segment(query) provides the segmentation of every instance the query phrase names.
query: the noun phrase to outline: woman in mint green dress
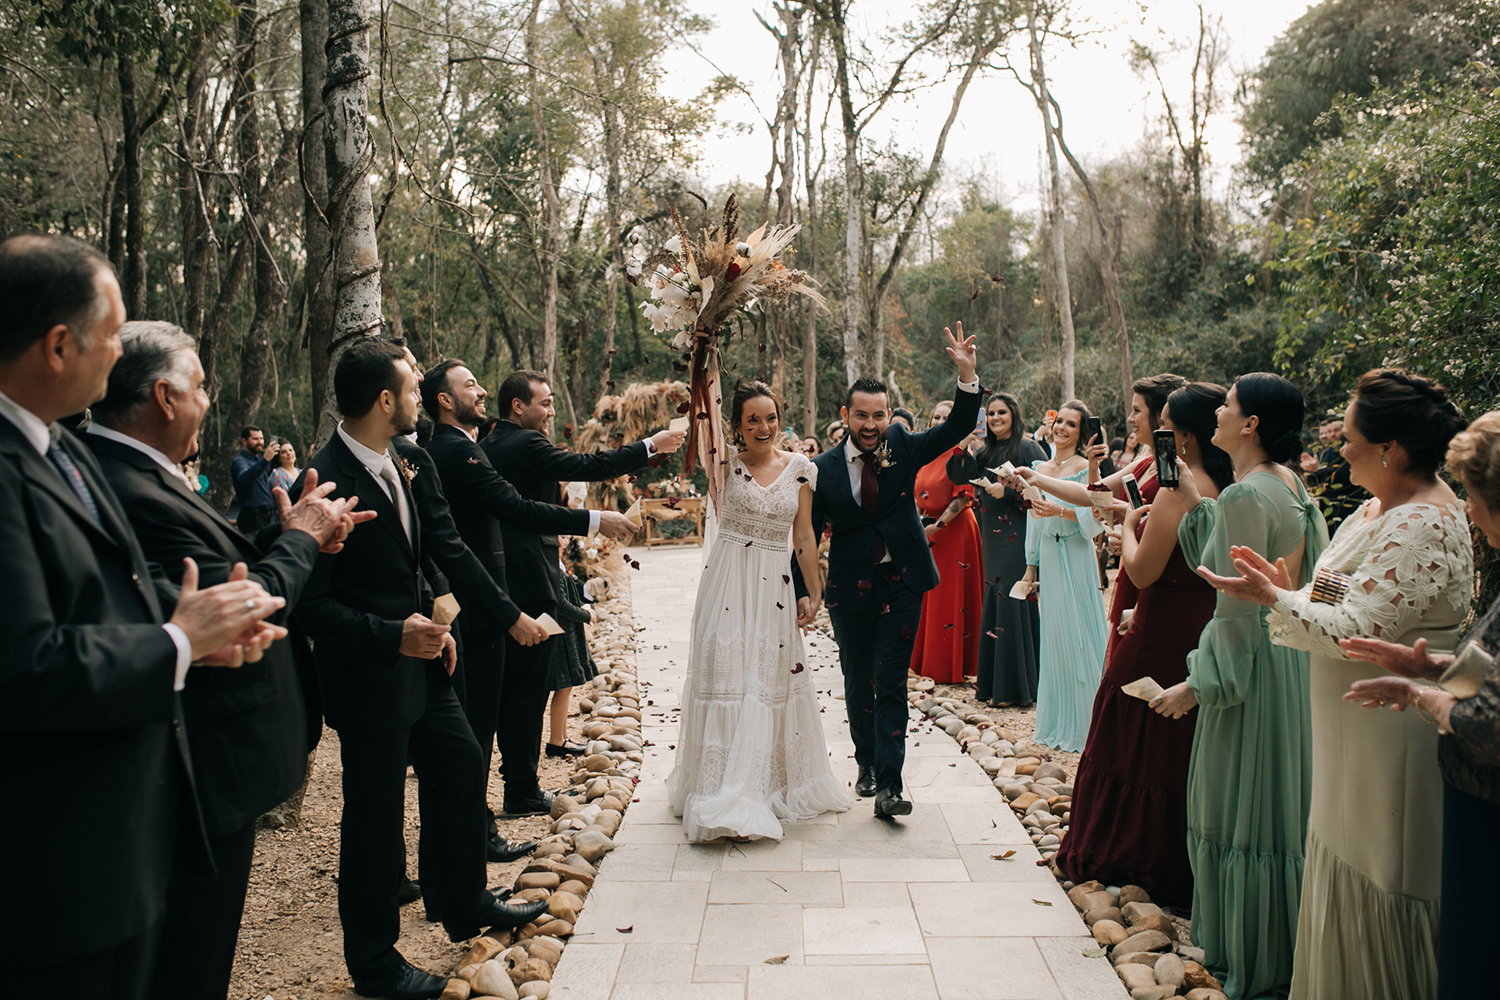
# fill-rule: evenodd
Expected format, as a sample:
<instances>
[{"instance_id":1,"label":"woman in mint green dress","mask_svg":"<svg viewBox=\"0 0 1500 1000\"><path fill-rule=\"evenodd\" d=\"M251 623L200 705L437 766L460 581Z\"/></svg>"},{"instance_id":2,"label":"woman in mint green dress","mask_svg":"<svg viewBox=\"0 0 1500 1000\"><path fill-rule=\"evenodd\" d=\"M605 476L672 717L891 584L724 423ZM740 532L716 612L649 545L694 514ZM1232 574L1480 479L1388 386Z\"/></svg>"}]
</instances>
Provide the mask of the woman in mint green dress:
<instances>
[{"instance_id":1,"label":"woman in mint green dress","mask_svg":"<svg viewBox=\"0 0 1500 1000\"><path fill-rule=\"evenodd\" d=\"M1056 499L1034 500L1026 521L1026 581L1039 581L1040 646L1034 739L1040 745L1081 752L1086 744L1093 706L1102 673L1106 639L1106 619L1099 583L1099 568L1092 539L1103 530L1089 506L1078 507ZM1087 461L1080 453L1080 433L1090 412L1076 399L1060 407L1053 429L1056 454L1052 460L1033 462L1033 468L1054 479L1087 483L1090 475Z\"/></svg>"},{"instance_id":2,"label":"woman in mint green dress","mask_svg":"<svg viewBox=\"0 0 1500 1000\"><path fill-rule=\"evenodd\" d=\"M1195 879L1191 936L1231 1000L1283 994L1291 983L1311 791L1311 720L1308 653L1271 643L1266 620L1269 608L1219 593L1215 614L1188 660L1189 677L1152 700L1157 711L1174 719L1199 706L1187 791L1188 851ZM1238 574L1234 561L1241 546L1283 562L1285 575L1296 588L1329 542L1324 519L1296 476L1281 464L1298 456L1304 407L1300 391L1277 375L1257 373L1240 377L1219 412L1213 443L1232 456L1236 480L1215 501L1200 499L1185 466L1176 498L1188 509L1179 526L1179 542L1187 561L1221 576Z\"/></svg>"}]
</instances>

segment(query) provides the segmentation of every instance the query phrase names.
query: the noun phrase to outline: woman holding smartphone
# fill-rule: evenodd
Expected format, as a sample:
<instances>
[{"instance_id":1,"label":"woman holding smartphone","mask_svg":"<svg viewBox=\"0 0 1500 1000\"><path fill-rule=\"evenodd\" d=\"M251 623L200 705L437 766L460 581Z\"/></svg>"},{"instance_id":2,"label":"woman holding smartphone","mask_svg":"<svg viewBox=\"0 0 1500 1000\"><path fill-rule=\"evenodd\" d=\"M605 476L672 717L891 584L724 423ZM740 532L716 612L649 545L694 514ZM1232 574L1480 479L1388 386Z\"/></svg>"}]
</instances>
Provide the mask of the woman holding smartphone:
<instances>
[{"instance_id":1,"label":"woman holding smartphone","mask_svg":"<svg viewBox=\"0 0 1500 1000\"><path fill-rule=\"evenodd\" d=\"M1035 742L1070 751L1082 751L1087 739L1091 709L1101 673L1106 642L1106 625L1092 538L1102 530L1088 506L1034 499L1027 519L1025 580L1035 584L1040 578L1039 609L1041 628ZM1091 414L1083 402L1073 399L1060 408L1052 428L1056 451L1053 459L1033 462L1033 469L1052 479L1082 483L1089 474L1088 462L1080 452L1081 429Z\"/></svg>"},{"instance_id":2,"label":"woman holding smartphone","mask_svg":"<svg viewBox=\"0 0 1500 1000\"><path fill-rule=\"evenodd\" d=\"M1153 698L1152 706L1167 718L1180 719L1197 707L1198 715L1187 784L1187 844L1194 877L1191 936L1231 1000L1285 991L1291 981L1311 793L1311 749L1308 653L1271 643L1266 607L1220 592L1213 615L1188 659L1188 678ZM1284 559L1285 577L1297 586L1328 544L1326 525L1316 503L1285 464L1300 455L1304 402L1301 392L1286 379L1268 372L1241 375L1218 411L1213 443L1232 457L1236 480L1215 499L1203 499L1195 476L1179 463L1182 518L1177 537L1188 564L1223 576L1235 572L1231 548L1248 547L1274 561Z\"/></svg>"},{"instance_id":3,"label":"woman holding smartphone","mask_svg":"<svg viewBox=\"0 0 1500 1000\"><path fill-rule=\"evenodd\" d=\"M1184 911L1191 905L1193 880L1186 847L1186 785L1196 716L1168 720L1155 713L1145 701L1125 693L1121 687L1149 676L1161 685L1172 685L1187 678L1186 660L1215 609L1215 592L1183 558L1176 532L1185 512L1178 490L1155 492L1155 503L1129 512L1124 524L1121 572L1140 586L1134 615L1111 653L1095 702L1088 740L1074 784L1072 824L1055 862L1074 883L1095 879L1110 885L1140 884L1158 904ZM1212 443L1217 411L1227 396L1223 386L1191 382L1171 394L1160 416L1161 428L1175 435L1176 450L1205 497L1213 499L1234 480L1229 456Z\"/></svg>"}]
</instances>

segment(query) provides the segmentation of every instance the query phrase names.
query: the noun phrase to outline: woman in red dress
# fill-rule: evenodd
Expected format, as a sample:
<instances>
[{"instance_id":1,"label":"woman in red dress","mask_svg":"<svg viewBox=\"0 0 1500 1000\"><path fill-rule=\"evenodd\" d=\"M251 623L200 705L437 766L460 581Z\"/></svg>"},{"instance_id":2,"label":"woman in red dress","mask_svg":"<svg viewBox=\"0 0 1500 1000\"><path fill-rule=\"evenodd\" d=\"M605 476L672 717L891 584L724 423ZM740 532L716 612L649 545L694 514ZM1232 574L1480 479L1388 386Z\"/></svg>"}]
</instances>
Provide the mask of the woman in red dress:
<instances>
[{"instance_id":1,"label":"woman in red dress","mask_svg":"<svg viewBox=\"0 0 1500 1000\"><path fill-rule=\"evenodd\" d=\"M957 485L948 474L949 461L956 458L960 476L966 454L961 445L919 470L914 487L916 502L923 517L935 519L925 529L940 576L939 585L925 594L911 665L913 672L945 684L960 683L977 672L980 625L983 608L983 576L978 523L971 509L975 489L965 481ZM941 402L933 411L932 425L943 422L952 404Z\"/></svg>"},{"instance_id":2,"label":"woman in red dress","mask_svg":"<svg viewBox=\"0 0 1500 1000\"><path fill-rule=\"evenodd\" d=\"M1131 577L1140 585L1129 627L1113 646L1095 701L1088 739L1074 786L1071 826L1055 859L1060 869L1075 882L1097 879L1111 885L1135 884L1145 888L1156 902L1184 909L1191 904L1193 881L1186 846L1186 784L1196 713L1174 720L1152 711L1148 702L1123 693L1122 686L1149 675L1164 688L1187 679L1186 659L1215 610L1216 593L1186 562L1177 544L1177 526L1185 509L1174 490L1156 494L1156 502L1127 516L1121 578ZM1170 395L1161 424L1176 435L1178 455L1192 469L1197 482L1222 488L1234 481L1230 458L1210 442L1225 389L1208 383L1192 383Z\"/></svg>"}]
</instances>

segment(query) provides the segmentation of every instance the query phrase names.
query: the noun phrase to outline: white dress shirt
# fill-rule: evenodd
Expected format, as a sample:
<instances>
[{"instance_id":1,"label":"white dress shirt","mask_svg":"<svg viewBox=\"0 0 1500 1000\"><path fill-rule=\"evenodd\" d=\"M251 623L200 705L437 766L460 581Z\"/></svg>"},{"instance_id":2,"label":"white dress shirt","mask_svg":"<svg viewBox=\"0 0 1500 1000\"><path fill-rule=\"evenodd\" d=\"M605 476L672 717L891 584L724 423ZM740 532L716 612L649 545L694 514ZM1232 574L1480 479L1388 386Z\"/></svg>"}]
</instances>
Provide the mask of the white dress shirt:
<instances>
[{"instance_id":1,"label":"white dress shirt","mask_svg":"<svg viewBox=\"0 0 1500 1000\"><path fill-rule=\"evenodd\" d=\"M51 468L53 463L45 456L60 429L46 423L0 391L0 415L11 421ZM162 626L172 640L177 652L174 676L174 690L179 691L184 688L186 675L192 664L191 644L184 630L176 624L169 622Z\"/></svg>"}]
</instances>

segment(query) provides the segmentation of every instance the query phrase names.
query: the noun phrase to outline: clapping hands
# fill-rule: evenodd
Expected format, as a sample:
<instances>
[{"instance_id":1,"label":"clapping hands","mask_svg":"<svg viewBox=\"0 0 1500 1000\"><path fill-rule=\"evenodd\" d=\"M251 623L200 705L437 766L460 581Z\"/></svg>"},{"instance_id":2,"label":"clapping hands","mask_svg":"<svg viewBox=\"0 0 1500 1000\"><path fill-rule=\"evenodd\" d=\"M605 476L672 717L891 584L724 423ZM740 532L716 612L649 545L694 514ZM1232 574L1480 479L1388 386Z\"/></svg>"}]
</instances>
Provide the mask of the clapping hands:
<instances>
[{"instance_id":1,"label":"clapping hands","mask_svg":"<svg viewBox=\"0 0 1500 1000\"><path fill-rule=\"evenodd\" d=\"M272 495L278 511L282 531L300 530L312 536L319 544L319 552L334 554L342 549L344 541L354 526L377 516L374 510L354 511L359 501L357 496L330 501L325 498L337 485L331 481L319 486L317 469L309 468L305 474L301 496L297 504L292 504L286 491L278 487L273 488Z\"/></svg>"}]
</instances>

